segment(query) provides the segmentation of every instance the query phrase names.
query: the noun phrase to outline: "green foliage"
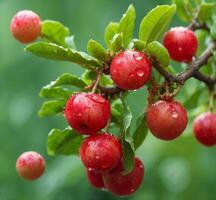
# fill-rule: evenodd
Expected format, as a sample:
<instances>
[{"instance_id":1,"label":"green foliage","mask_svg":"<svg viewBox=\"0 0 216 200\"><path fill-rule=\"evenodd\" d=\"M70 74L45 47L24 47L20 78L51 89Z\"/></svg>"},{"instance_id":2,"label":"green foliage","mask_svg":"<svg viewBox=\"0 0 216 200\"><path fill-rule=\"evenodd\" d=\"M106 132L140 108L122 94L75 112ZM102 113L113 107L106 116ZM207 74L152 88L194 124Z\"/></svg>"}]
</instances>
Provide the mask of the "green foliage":
<instances>
[{"instance_id":1,"label":"green foliage","mask_svg":"<svg viewBox=\"0 0 216 200\"><path fill-rule=\"evenodd\" d=\"M136 150L144 141L147 135L148 131L147 123L146 122L146 118L145 114L142 114L137 120L136 125L136 129L133 135L134 149Z\"/></svg>"},{"instance_id":2,"label":"green foliage","mask_svg":"<svg viewBox=\"0 0 216 200\"><path fill-rule=\"evenodd\" d=\"M123 34L123 44L124 48L127 48L132 39L133 35L134 28L136 15L134 6L132 5L130 5L126 12L121 19L118 26L118 32Z\"/></svg>"},{"instance_id":3,"label":"green foliage","mask_svg":"<svg viewBox=\"0 0 216 200\"><path fill-rule=\"evenodd\" d=\"M39 94L41 97L48 98L58 98L56 99L60 98L60 99L62 98L66 100L71 96L72 93L73 92L67 89L64 89L60 87L50 88L48 85L48 87L46 86L42 88Z\"/></svg>"},{"instance_id":4,"label":"green foliage","mask_svg":"<svg viewBox=\"0 0 216 200\"><path fill-rule=\"evenodd\" d=\"M50 88L52 88L58 86L72 86L82 89L86 86L86 83L78 77L74 75L72 75L68 73L65 73L63 74L56 79L56 80L51 82L50 84L45 87Z\"/></svg>"},{"instance_id":5,"label":"green foliage","mask_svg":"<svg viewBox=\"0 0 216 200\"><path fill-rule=\"evenodd\" d=\"M138 39L134 39L133 42L133 47L132 48L136 49L138 51L143 51L144 50L146 46L146 42L142 41Z\"/></svg>"},{"instance_id":6,"label":"green foliage","mask_svg":"<svg viewBox=\"0 0 216 200\"><path fill-rule=\"evenodd\" d=\"M39 114L40 117L42 117L54 115L59 114L63 112L64 108L66 102L63 100L53 100L51 101L47 101L43 103L40 109L38 114Z\"/></svg>"},{"instance_id":7,"label":"green foliage","mask_svg":"<svg viewBox=\"0 0 216 200\"><path fill-rule=\"evenodd\" d=\"M102 66L102 64L96 59L83 52L80 52L73 49L65 48L62 47L55 44L42 42L36 42L38 43L31 44L26 47L25 50L28 51L37 56L53 60L64 61L70 61L79 64L84 67L88 69L93 69L98 67L101 68Z\"/></svg>"},{"instance_id":8,"label":"green foliage","mask_svg":"<svg viewBox=\"0 0 216 200\"><path fill-rule=\"evenodd\" d=\"M170 6L166 5L161 5L163 6L158 6L150 11L143 19L140 25L139 34L139 39L146 42L147 43L149 43L153 41L158 39L164 32L170 22L172 18L175 13L176 7L175 5Z\"/></svg>"},{"instance_id":9,"label":"green foliage","mask_svg":"<svg viewBox=\"0 0 216 200\"><path fill-rule=\"evenodd\" d=\"M122 116L122 137L122 144L123 158L122 163L123 161L124 170L123 174L127 174L131 172L133 170L134 166L134 157L135 157L133 140L132 136L130 134L129 128L131 124L132 118L132 114L128 105L127 106L123 99L122 98L123 111Z\"/></svg>"},{"instance_id":10,"label":"green foliage","mask_svg":"<svg viewBox=\"0 0 216 200\"><path fill-rule=\"evenodd\" d=\"M55 155L59 154L62 155L77 155L79 152L79 148L82 141L82 136L74 131L74 130L67 128L65 130L53 129L50 132L48 136L47 149L48 154L52 156Z\"/></svg>"},{"instance_id":11,"label":"green foliage","mask_svg":"<svg viewBox=\"0 0 216 200\"><path fill-rule=\"evenodd\" d=\"M66 42L65 44L65 39L70 33L69 29L60 23L60 22L48 20L46 20L42 22L42 27L41 34L44 41L49 42L55 43L55 44L67 47Z\"/></svg>"},{"instance_id":12,"label":"green foliage","mask_svg":"<svg viewBox=\"0 0 216 200\"><path fill-rule=\"evenodd\" d=\"M215 3L202 3L199 10L198 14L198 18L201 23L207 22L207 21L211 19L214 11L215 5Z\"/></svg>"},{"instance_id":13,"label":"green foliage","mask_svg":"<svg viewBox=\"0 0 216 200\"><path fill-rule=\"evenodd\" d=\"M146 48L146 53L151 57L154 59L156 59L159 64L163 67L167 67L168 66L170 61L169 54L167 50L163 45L156 41L152 41L154 42L149 43Z\"/></svg>"},{"instance_id":14,"label":"green foliage","mask_svg":"<svg viewBox=\"0 0 216 200\"><path fill-rule=\"evenodd\" d=\"M113 53L117 53L122 50L123 50L123 34L121 33L117 33L119 34L115 34L111 42L111 49Z\"/></svg>"},{"instance_id":15,"label":"green foliage","mask_svg":"<svg viewBox=\"0 0 216 200\"><path fill-rule=\"evenodd\" d=\"M111 50L112 46L111 45L114 35L118 33L118 23L110 22L106 28L105 31L104 35L104 39L109 49L110 48Z\"/></svg>"},{"instance_id":16,"label":"green foliage","mask_svg":"<svg viewBox=\"0 0 216 200\"><path fill-rule=\"evenodd\" d=\"M91 39L91 41L90 39L87 45L87 49L89 53L89 54L98 59L105 62L109 60L109 56L105 48L99 43Z\"/></svg>"},{"instance_id":17,"label":"green foliage","mask_svg":"<svg viewBox=\"0 0 216 200\"><path fill-rule=\"evenodd\" d=\"M189 22L192 20L193 16L193 12L190 0L175 0L173 1L176 5L177 9L177 13L180 19L184 21Z\"/></svg>"}]
</instances>

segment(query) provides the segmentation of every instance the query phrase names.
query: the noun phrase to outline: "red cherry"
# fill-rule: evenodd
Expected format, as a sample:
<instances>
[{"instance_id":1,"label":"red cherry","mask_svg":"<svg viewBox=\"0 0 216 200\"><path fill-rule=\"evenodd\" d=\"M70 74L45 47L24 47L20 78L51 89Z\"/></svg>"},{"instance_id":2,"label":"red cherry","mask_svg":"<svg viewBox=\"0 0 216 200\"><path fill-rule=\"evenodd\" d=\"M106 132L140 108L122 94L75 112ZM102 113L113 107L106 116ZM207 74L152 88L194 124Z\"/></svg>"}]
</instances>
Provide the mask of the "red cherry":
<instances>
[{"instance_id":1,"label":"red cherry","mask_svg":"<svg viewBox=\"0 0 216 200\"><path fill-rule=\"evenodd\" d=\"M200 143L207 146L211 146L216 145L216 114L208 112L204 113L203 113L196 118L193 124L193 131L195 136Z\"/></svg>"},{"instance_id":2,"label":"red cherry","mask_svg":"<svg viewBox=\"0 0 216 200\"><path fill-rule=\"evenodd\" d=\"M17 160L16 165L16 169L19 175L28 180L34 180L38 178L44 173L45 167L45 161L43 157L39 154L37 152L29 151L30 152L26 152L21 155L20 156Z\"/></svg>"},{"instance_id":3,"label":"red cherry","mask_svg":"<svg viewBox=\"0 0 216 200\"><path fill-rule=\"evenodd\" d=\"M124 196L129 195L133 193L138 189L142 182L144 175L144 167L142 161L137 158L135 158L135 163L134 168L129 174L125 175L122 174L123 170L123 167L121 163L118 164L116 168L115 168L111 171L103 174L104 181L105 185L109 191L110 191L114 194L118 195L119 196Z\"/></svg>"},{"instance_id":4,"label":"red cherry","mask_svg":"<svg viewBox=\"0 0 216 200\"><path fill-rule=\"evenodd\" d=\"M173 28L165 34L164 39L164 45L167 49L169 53L171 58L176 61L181 62L191 62L192 60L192 58L196 53L198 47L198 43L195 35L193 31L187 28L181 27L177 27Z\"/></svg>"},{"instance_id":5,"label":"red cherry","mask_svg":"<svg viewBox=\"0 0 216 200\"><path fill-rule=\"evenodd\" d=\"M88 179L91 185L97 188L101 189L105 188L103 179L102 174L103 173L99 172L92 168L88 168L86 171Z\"/></svg>"},{"instance_id":6,"label":"red cherry","mask_svg":"<svg viewBox=\"0 0 216 200\"><path fill-rule=\"evenodd\" d=\"M160 100L149 107L147 111L147 123L148 127L154 136L160 139L165 140L170 140L174 139L179 136L183 132L187 125L187 113L184 108L179 102L172 100L168 101Z\"/></svg>"},{"instance_id":7,"label":"red cherry","mask_svg":"<svg viewBox=\"0 0 216 200\"><path fill-rule=\"evenodd\" d=\"M111 77L112 79L119 88L127 90L133 90L137 89L141 87L149 80L151 71L151 64L149 60L145 54L141 52L133 50L127 50L125 51L120 53L114 57L110 66L110 71Z\"/></svg>"},{"instance_id":8,"label":"red cherry","mask_svg":"<svg viewBox=\"0 0 216 200\"><path fill-rule=\"evenodd\" d=\"M11 22L10 29L13 35L16 39L22 43L28 43L32 42L38 38L41 32L41 20L39 16L35 13L31 11L27 10L22 10L24 11L19 11L13 18Z\"/></svg>"},{"instance_id":9,"label":"red cherry","mask_svg":"<svg viewBox=\"0 0 216 200\"><path fill-rule=\"evenodd\" d=\"M72 128L79 132L81 134L94 134L98 132L100 130L105 127L110 117L110 105L108 101L101 96L97 94L93 93L77 93L79 94L72 95L70 99L67 102L65 110L65 117Z\"/></svg>"},{"instance_id":10,"label":"red cherry","mask_svg":"<svg viewBox=\"0 0 216 200\"><path fill-rule=\"evenodd\" d=\"M121 145L118 139L115 137L111 135L106 133L104 133L100 134L92 135L86 138L81 145L80 150L80 156L82 161L87 168L92 168L98 171L108 171L112 169L120 162L122 155Z\"/></svg>"}]
</instances>

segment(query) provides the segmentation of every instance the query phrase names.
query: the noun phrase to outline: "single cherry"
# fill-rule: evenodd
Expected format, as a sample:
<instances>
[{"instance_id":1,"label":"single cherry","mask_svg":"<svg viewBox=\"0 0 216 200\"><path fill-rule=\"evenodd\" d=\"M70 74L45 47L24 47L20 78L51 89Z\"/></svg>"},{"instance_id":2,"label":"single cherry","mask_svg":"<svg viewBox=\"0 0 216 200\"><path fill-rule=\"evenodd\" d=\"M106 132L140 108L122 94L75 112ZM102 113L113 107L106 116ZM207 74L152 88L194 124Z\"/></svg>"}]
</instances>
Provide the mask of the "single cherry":
<instances>
[{"instance_id":1,"label":"single cherry","mask_svg":"<svg viewBox=\"0 0 216 200\"><path fill-rule=\"evenodd\" d=\"M123 166L121 162L118 164L116 168L115 168L111 171L103 174L104 181L106 188L114 194L120 196L124 196L129 195L133 193L138 189L142 182L144 175L144 168L143 164L141 160L137 158L135 158L135 163L134 168L129 174L125 175L123 175Z\"/></svg>"},{"instance_id":2,"label":"single cherry","mask_svg":"<svg viewBox=\"0 0 216 200\"><path fill-rule=\"evenodd\" d=\"M82 161L87 168L92 168L96 170L101 172L104 171L108 171L114 168L120 161L122 157L122 152L121 145L118 139L115 137L109 134L105 133L101 133L101 134L92 135L86 138L81 145L80 150L80 156Z\"/></svg>"},{"instance_id":3,"label":"single cherry","mask_svg":"<svg viewBox=\"0 0 216 200\"><path fill-rule=\"evenodd\" d=\"M216 145L216 115L215 113L207 112L205 113L203 113L196 118L193 124L193 131L195 136L200 143L207 146L211 146Z\"/></svg>"},{"instance_id":4,"label":"single cherry","mask_svg":"<svg viewBox=\"0 0 216 200\"><path fill-rule=\"evenodd\" d=\"M28 43L32 42L38 38L41 32L41 20L39 16L35 13L29 10L22 10L24 11L19 11L13 18L11 22L10 29L13 35L16 39L22 43Z\"/></svg>"},{"instance_id":5,"label":"single cherry","mask_svg":"<svg viewBox=\"0 0 216 200\"><path fill-rule=\"evenodd\" d=\"M155 103L149 106L146 117L147 117L147 123L148 127L154 136L160 139L165 140L172 140L176 138L180 135L181 135L187 125L187 113L182 104L176 101L172 100L167 101L163 100L160 100Z\"/></svg>"},{"instance_id":6,"label":"single cherry","mask_svg":"<svg viewBox=\"0 0 216 200\"><path fill-rule=\"evenodd\" d=\"M87 168L86 171L87 176L89 181L92 186L100 189L104 189L105 187L102 175L102 173L92 168Z\"/></svg>"},{"instance_id":7,"label":"single cherry","mask_svg":"<svg viewBox=\"0 0 216 200\"><path fill-rule=\"evenodd\" d=\"M16 169L19 175L24 178L28 180L34 180L38 178L44 173L45 167L45 161L43 157L39 154L38 153L33 151L28 151L30 152L26 152L21 155L20 156L17 160L16 165Z\"/></svg>"},{"instance_id":8,"label":"single cherry","mask_svg":"<svg viewBox=\"0 0 216 200\"><path fill-rule=\"evenodd\" d=\"M163 43L164 45L167 49L169 53L171 58L176 61L181 62L191 62L193 57L194 56L195 56L198 46L198 42L196 37L193 31L187 28L181 27L175 27L170 30L165 34Z\"/></svg>"},{"instance_id":9,"label":"single cherry","mask_svg":"<svg viewBox=\"0 0 216 200\"><path fill-rule=\"evenodd\" d=\"M134 50L126 50L116 55L113 59L110 66L110 74L112 79L119 88L127 90L133 90L138 89L141 87L149 80L151 71L151 64L149 60L145 54L141 52Z\"/></svg>"},{"instance_id":10,"label":"single cherry","mask_svg":"<svg viewBox=\"0 0 216 200\"><path fill-rule=\"evenodd\" d=\"M106 126L107 122L109 121L110 115L110 106L109 102L100 95L93 93L77 93L79 94L72 95L70 99L67 101L65 111L65 117L72 128L79 132L81 134L88 134L88 135L97 133L99 131Z\"/></svg>"}]
</instances>

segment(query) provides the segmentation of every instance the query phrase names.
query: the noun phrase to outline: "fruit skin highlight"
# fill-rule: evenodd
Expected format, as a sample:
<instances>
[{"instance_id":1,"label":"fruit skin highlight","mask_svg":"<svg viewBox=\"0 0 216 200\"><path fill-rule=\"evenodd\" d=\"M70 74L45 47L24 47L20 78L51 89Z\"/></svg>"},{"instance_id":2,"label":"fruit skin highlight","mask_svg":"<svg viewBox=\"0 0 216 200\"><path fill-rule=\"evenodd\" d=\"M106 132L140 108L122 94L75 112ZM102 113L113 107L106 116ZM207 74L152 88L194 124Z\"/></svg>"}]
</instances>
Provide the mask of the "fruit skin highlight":
<instances>
[{"instance_id":1,"label":"fruit skin highlight","mask_svg":"<svg viewBox=\"0 0 216 200\"><path fill-rule=\"evenodd\" d=\"M101 189L104 189L105 187L102 175L103 174L99 172L92 168L88 168L87 170L86 168L87 179L88 177L89 182L93 187Z\"/></svg>"},{"instance_id":2,"label":"fruit skin highlight","mask_svg":"<svg viewBox=\"0 0 216 200\"><path fill-rule=\"evenodd\" d=\"M203 113L196 117L193 124L193 132L197 140L202 144L206 146L211 146L216 145L216 115L215 113L207 112L205 113Z\"/></svg>"},{"instance_id":3,"label":"fruit skin highlight","mask_svg":"<svg viewBox=\"0 0 216 200\"><path fill-rule=\"evenodd\" d=\"M28 43L32 42L37 39L40 35L41 31L41 20L39 16L35 13L29 10L22 10L24 11L19 11L13 18L11 22L10 28L11 32L16 39L22 43Z\"/></svg>"},{"instance_id":4,"label":"fruit skin highlight","mask_svg":"<svg viewBox=\"0 0 216 200\"><path fill-rule=\"evenodd\" d=\"M85 134L89 135L97 133L99 131L106 126L110 118L110 104L105 98L100 95L93 93L78 93L76 94L71 96L71 98L67 101L64 114L66 119L71 127L77 131L81 134Z\"/></svg>"},{"instance_id":5,"label":"fruit skin highlight","mask_svg":"<svg viewBox=\"0 0 216 200\"><path fill-rule=\"evenodd\" d=\"M45 169L45 161L43 157L38 153L33 151L29 151L20 155L16 162L16 169L19 175L25 179L30 180L34 180L39 178L44 173Z\"/></svg>"},{"instance_id":6,"label":"fruit skin highlight","mask_svg":"<svg viewBox=\"0 0 216 200\"><path fill-rule=\"evenodd\" d=\"M193 31L187 28L181 27L175 27L170 30L165 34L163 43L164 45L167 49L171 58L176 61L179 62L183 62L187 63L192 61L193 56L195 56L198 46L198 42L196 37Z\"/></svg>"},{"instance_id":7,"label":"fruit skin highlight","mask_svg":"<svg viewBox=\"0 0 216 200\"><path fill-rule=\"evenodd\" d=\"M144 85L150 78L151 70L151 64L149 60L145 54L141 52L134 50L126 50L116 55L112 61L110 67L110 74L112 79L117 86L122 89L129 90L133 90L138 89Z\"/></svg>"},{"instance_id":8,"label":"fruit skin highlight","mask_svg":"<svg viewBox=\"0 0 216 200\"><path fill-rule=\"evenodd\" d=\"M137 158L135 158L135 163L134 168L129 174L125 175L122 174L123 170L123 168L122 163L119 163L116 168L115 168L111 171L103 174L104 180L105 185L108 190L114 194L120 196L126 196L134 193L138 189L141 184L144 177L144 168L143 164L141 160Z\"/></svg>"},{"instance_id":9,"label":"fruit skin highlight","mask_svg":"<svg viewBox=\"0 0 216 200\"><path fill-rule=\"evenodd\" d=\"M100 172L108 171L113 169L120 161L122 157L122 152L121 145L118 139L115 137L109 134L105 133L101 133L101 134L92 135L86 138L82 143L80 149L80 157L84 165L88 168L92 168Z\"/></svg>"},{"instance_id":10,"label":"fruit skin highlight","mask_svg":"<svg viewBox=\"0 0 216 200\"><path fill-rule=\"evenodd\" d=\"M172 140L176 138L180 135L181 135L187 125L187 113L185 109L182 105L182 104L178 102L173 100L168 101L162 100L160 100L155 103L149 106L146 117L147 117L147 125L150 130L154 136L160 139L165 140Z\"/></svg>"}]
</instances>

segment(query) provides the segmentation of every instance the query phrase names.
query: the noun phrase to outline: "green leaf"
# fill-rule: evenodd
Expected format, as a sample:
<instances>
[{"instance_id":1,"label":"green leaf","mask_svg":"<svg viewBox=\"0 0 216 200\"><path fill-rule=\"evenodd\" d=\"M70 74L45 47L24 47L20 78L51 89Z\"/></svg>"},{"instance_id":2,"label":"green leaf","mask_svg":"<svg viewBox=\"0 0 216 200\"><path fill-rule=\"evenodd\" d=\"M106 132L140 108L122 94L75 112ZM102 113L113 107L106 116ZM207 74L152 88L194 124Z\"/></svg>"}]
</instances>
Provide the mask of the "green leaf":
<instances>
[{"instance_id":1,"label":"green leaf","mask_svg":"<svg viewBox=\"0 0 216 200\"><path fill-rule=\"evenodd\" d=\"M111 43L114 36L114 35L118 33L118 23L110 22L112 23L109 23L105 30L104 37L104 39L109 49L110 48L111 50Z\"/></svg>"},{"instance_id":2,"label":"green leaf","mask_svg":"<svg viewBox=\"0 0 216 200\"><path fill-rule=\"evenodd\" d=\"M124 170L122 174L125 175L126 175L131 172L134 168L135 154L130 144L127 142L123 140L122 143L123 158L122 160L124 168Z\"/></svg>"},{"instance_id":3,"label":"green leaf","mask_svg":"<svg viewBox=\"0 0 216 200\"><path fill-rule=\"evenodd\" d=\"M75 38L73 35L71 36L65 37L65 43L69 48L76 49Z\"/></svg>"},{"instance_id":4,"label":"green leaf","mask_svg":"<svg viewBox=\"0 0 216 200\"><path fill-rule=\"evenodd\" d=\"M190 4L189 0L176 0L172 1L176 4L177 11L176 9L178 15L180 19L186 22L190 22L192 20L193 16L193 12L191 8L191 4Z\"/></svg>"},{"instance_id":5,"label":"green leaf","mask_svg":"<svg viewBox=\"0 0 216 200\"><path fill-rule=\"evenodd\" d=\"M54 81L52 81L49 85L45 86L48 88L52 88L58 86L66 85L67 86L75 86L75 87L83 89L83 88L87 86L87 84L82 80L78 77L74 75L72 75L68 73L65 73L63 74Z\"/></svg>"},{"instance_id":6,"label":"green leaf","mask_svg":"<svg viewBox=\"0 0 216 200\"><path fill-rule=\"evenodd\" d=\"M135 150L142 144L145 139L148 132L148 126L147 128L146 118L145 114L144 114L140 116L137 121L136 125L136 129L133 135L133 139L134 145Z\"/></svg>"},{"instance_id":7,"label":"green leaf","mask_svg":"<svg viewBox=\"0 0 216 200\"><path fill-rule=\"evenodd\" d=\"M133 33L135 21L136 16L135 9L133 5L130 5L127 10L126 12L121 19L119 23L118 31L119 33L123 33L123 44L124 48L127 48L129 44L130 43L133 36Z\"/></svg>"},{"instance_id":8,"label":"green leaf","mask_svg":"<svg viewBox=\"0 0 216 200\"><path fill-rule=\"evenodd\" d=\"M146 53L151 57L157 60L157 61L161 66L165 68L165 67L169 66L170 59L169 54L167 50L163 45L156 41L152 41L154 42L149 43L147 47L146 48Z\"/></svg>"},{"instance_id":9,"label":"green leaf","mask_svg":"<svg viewBox=\"0 0 216 200\"><path fill-rule=\"evenodd\" d=\"M183 104L185 108L189 110L190 109L196 108L198 106L199 98L202 93L203 89L198 89L186 99Z\"/></svg>"},{"instance_id":10,"label":"green leaf","mask_svg":"<svg viewBox=\"0 0 216 200\"><path fill-rule=\"evenodd\" d=\"M123 109L122 105L122 101L119 100L121 99L116 99L118 100L113 101L111 105L112 121L120 125L122 124L122 113Z\"/></svg>"},{"instance_id":11,"label":"green leaf","mask_svg":"<svg viewBox=\"0 0 216 200\"><path fill-rule=\"evenodd\" d=\"M140 25L139 34L139 39L148 43L152 41L157 40L160 36L160 35L164 33L164 32L171 20L175 12L176 8L175 4L170 6L166 5L161 5L163 6L158 6L150 11L143 19Z\"/></svg>"},{"instance_id":12,"label":"green leaf","mask_svg":"<svg viewBox=\"0 0 216 200\"><path fill-rule=\"evenodd\" d=\"M134 39L133 42L133 47L135 50L142 51L144 50L146 46L146 42L142 41L138 39Z\"/></svg>"},{"instance_id":13,"label":"green leaf","mask_svg":"<svg viewBox=\"0 0 216 200\"><path fill-rule=\"evenodd\" d=\"M28 51L37 56L53 60L64 61L70 61L78 64L86 68L90 69L94 69L98 67L100 68L103 66L102 65L98 60L83 52L75 51L77 50L62 47L55 44L42 42L38 42L36 43L30 44L24 49L27 51Z\"/></svg>"},{"instance_id":14,"label":"green leaf","mask_svg":"<svg viewBox=\"0 0 216 200\"><path fill-rule=\"evenodd\" d=\"M198 18L201 23L207 22L207 21L211 19L212 16L214 11L215 3L202 3L199 10L198 14Z\"/></svg>"},{"instance_id":15,"label":"green leaf","mask_svg":"<svg viewBox=\"0 0 216 200\"><path fill-rule=\"evenodd\" d=\"M123 136L122 140L123 158L124 172L122 173L126 174L130 173L133 170L134 166L134 148L133 139L130 133L129 128L131 124L132 118L132 114L128 105L127 106L123 99L122 98L123 111L122 116L122 130Z\"/></svg>"},{"instance_id":16,"label":"green leaf","mask_svg":"<svg viewBox=\"0 0 216 200\"><path fill-rule=\"evenodd\" d=\"M64 46L68 46L65 43L65 37L69 36L70 33L68 28L61 24L60 22L48 20L46 20L42 22L42 27L41 31L42 39L46 41L46 42L50 42L54 43L58 45Z\"/></svg>"},{"instance_id":17,"label":"green leaf","mask_svg":"<svg viewBox=\"0 0 216 200\"><path fill-rule=\"evenodd\" d=\"M79 152L79 148L81 144L82 140L82 136L81 135L76 133L74 130L68 128L64 130L54 129L52 129L48 136L47 149L48 154L51 155L58 155L56 154L65 155L77 155Z\"/></svg>"},{"instance_id":18,"label":"green leaf","mask_svg":"<svg viewBox=\"0 0 216 200\"><path fill-rule=\"evenodd\" d=\"M50 86L46 86L42 88L39 94L41 97L48 98L59 98L66 99L66 100L71 96L72 92L72 91L58 87L52 88L48 87Z\"/></svg>"},{"instance_id":19,"label":"green leaf","mask_svg":"<svg viewBox=\"0 0 216 200\"><path fill-rule=\"evenodd\" d=\"M114 35L114 36L111 42L111 48L114 54L115 53L116 53L122 50L123 48L123 37L122 33L121 33Z\"/></svg>"},{"instance_id":20,"label":"green leaf","mask_svg":"<svg viewBox=\"0 0 216 200\"><path fill-rule=\"evenodd\" d=\"M94 40L91 39L91 41L90 39L87 45L87 49L90 55L91 55L96 58L105 62L107 62L109 60L109 56L105 48L99 43Z\"/></svg>"},{"instance_id":21,"label":"green leaf","mask_svg":"<svg viewBox=\"0 0 216 200\"><path fill-rule=\"evenodd\" d=\"M39 114L40 117L42 117L54 115L61 113L64 109L66 102L63 100L54 100L52 101L47 101L43 103L40 109L38 114Z\"/></svg>"},{"instance_id":22,"label":"green leaf","mask_svg":"<svg viewBox=\"0 0 216 200\"><path fill-rule=\"evenodd\" d=\"M214 19L214 21L211 27L210 28L210 32L211 36L215 41L216 39L216 22ZM216 17L215 16L215 18L216 18Z\"/></svg>"}]
</instances>

